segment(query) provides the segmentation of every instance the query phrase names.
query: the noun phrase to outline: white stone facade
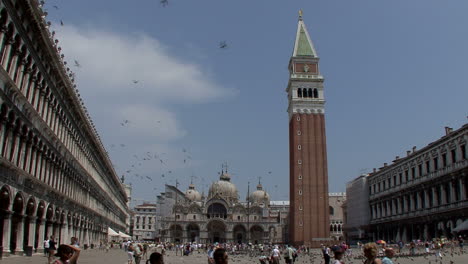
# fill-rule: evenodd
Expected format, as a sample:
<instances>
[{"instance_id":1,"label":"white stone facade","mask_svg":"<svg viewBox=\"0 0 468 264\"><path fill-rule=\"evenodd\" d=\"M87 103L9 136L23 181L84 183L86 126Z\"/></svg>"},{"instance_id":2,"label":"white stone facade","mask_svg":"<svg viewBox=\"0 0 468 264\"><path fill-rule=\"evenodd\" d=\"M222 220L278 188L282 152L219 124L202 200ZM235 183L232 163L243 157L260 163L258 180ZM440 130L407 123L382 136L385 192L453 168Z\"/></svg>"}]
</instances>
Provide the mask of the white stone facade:
<instances>
[{"instance_id":1,"label":"white stone facade","mask_svg":"<svg viewBox=\"0 0 468 264\"><path fill-rule=\"evenodd\" d=\"M446 135L418 151L415 147L403 158L397 157L390 166L386 164L377 171L369 175L368 179L369 187L370 225L373 239L382 239L390 241L409 241L415 239L429 239L442 236L450 238L453 236L453 229L467 219L468 211L467 187L468 175L468 123L459 129L454 131L450 128L446 128Z\"/></svg>"},{"instance_id":2,"label":"white stone facade","mask_svg":"<svg viewBox=\"0 0 468 264\"><path fill-rule=\"evenodd\" d=\"M70 237L77 237L81 245L99 244L100 240L106 240L108 227L125 233L128 215L127 196L78 93L72 72L65 66L61 52L53 33L48 30L46 15L37 0L17 0L15 1L1 1L0 6L0 225L0 233L3 255L22 254L24 250L42 251L44 238L53 235L58 243L70 243Z\"/></svg>"},{"instance_id":3,"label":"white stone facade","mask_svg":"<svg viewBox=\"0 0 468 264\"><path fill-rule=\"evenodd\" d=\"M156 232L156 204L143 203L143 204L135 206L133 213L133 239L138 241L147 240L155 241L157 235Z\"/></svg>"}]
</instances>

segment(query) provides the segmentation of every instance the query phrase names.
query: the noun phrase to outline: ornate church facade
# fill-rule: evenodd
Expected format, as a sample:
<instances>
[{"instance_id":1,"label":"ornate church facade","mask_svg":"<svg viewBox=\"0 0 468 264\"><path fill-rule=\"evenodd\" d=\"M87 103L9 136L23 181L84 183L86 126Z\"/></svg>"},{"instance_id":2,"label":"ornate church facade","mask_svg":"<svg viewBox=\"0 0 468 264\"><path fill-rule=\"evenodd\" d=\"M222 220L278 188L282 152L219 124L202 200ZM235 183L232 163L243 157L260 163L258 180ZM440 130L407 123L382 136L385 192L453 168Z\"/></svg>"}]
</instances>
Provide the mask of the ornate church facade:
<instances>
[{"instance_id":1,"label":"ornate church facade","mask_svg":"<svg viewBox=\"0 0 468 264\"><path fill-rule=\"evenodd\" d=\"M178 243L187 242L207 243L222 242L247 243L261 244L268 243L281 243L287 240L287 223L288 205L271 205L269 195L259 182L256 190L249 194L245 202L239 199L237 188L231 181L231 176L226 172L222 172L219 181L214 182L211 186L207 197L199 193L193 184L189 184L189 188L185 193L170 185L166 185L166 191L158 196L157 213L157 222L159 239L164 242L174 242Z\"/></svg>"}]
</instances>

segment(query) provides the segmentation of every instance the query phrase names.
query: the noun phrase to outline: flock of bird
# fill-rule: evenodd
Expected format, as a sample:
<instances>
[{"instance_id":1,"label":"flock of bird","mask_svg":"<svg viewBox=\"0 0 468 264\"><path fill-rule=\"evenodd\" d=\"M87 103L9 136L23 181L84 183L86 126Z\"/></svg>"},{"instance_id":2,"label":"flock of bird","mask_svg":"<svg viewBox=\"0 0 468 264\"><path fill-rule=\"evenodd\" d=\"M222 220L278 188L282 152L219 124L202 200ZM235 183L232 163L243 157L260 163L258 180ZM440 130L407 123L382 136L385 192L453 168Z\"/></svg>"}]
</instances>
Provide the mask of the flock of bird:
<instances>
[{"instance_id":1,"label":"flock of bird","mask_svg":"<svg viewBox=\"0 0 468 264\"><path fill-rule=\"evenodd\" d=\"M161 167L160 171L164 171L159 176L162 182L166 182L167 178L173 174L173 169L169 169L169 163L164 158L165 153L149 152L136 154L132 155L134 159L129 168L123 168L118 170L122 172L122 181L126 179L129 183L136 180L143 181L153 181L155 178L140 172L140 171L145 163L152 163L157 164ZM192 155L188 152L186 148L183 148L180 162L183 165L187 165L192 158ZM122 150L127 152L127 145L123 143L111 144L109 148L115 151ZM132 122L127 119L120 122L121 128L130 127ZM218 47L221 49L227 49L228 47L227 41L224 40L219 42ZM169 7L169 0L160 0L160 5L163 7ZM83 67L77 59L74 59L73 67L79 68ZM132 79L131 84L136 85L142 82L142 80ZM59 22L61 27L65 26L64 20L60 18ZM51 5L56 10L60 9L58 5ZM156 121L157 126L162 125L160 120ZM41 6L45 5L45 1L41 1ZM119 168L115 165L116 169ZM195 177L194 175L191 180Z\"/></svg>"}]
</instances>

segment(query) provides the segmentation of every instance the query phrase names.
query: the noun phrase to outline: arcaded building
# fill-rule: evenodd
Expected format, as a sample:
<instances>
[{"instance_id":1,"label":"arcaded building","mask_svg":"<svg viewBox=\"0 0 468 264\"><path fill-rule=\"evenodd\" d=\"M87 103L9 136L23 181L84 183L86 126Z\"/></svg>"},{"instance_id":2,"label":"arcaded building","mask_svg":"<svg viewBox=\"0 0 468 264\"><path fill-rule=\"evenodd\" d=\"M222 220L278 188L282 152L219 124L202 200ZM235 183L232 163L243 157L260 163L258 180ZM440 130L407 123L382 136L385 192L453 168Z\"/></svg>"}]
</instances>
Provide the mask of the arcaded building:
<instances>
[{"instance_id":1,"label":"arcaded building","mask_svg":"<svg viewBox=\"0 0 468 264\"><path fill-rule=\"evenodd\" d=\"M419 150L415 147L407 153L405 157L396 157L392 164L385 165L368 176L370 219L370 231L374 240L379 239L390 241L409 241L413 239L429 239L442 236L450 238L453 236L452 230L458 225L468 219L468 202L467 198L468 162L467 150L468 134L468 123L456 130L447 127L444 136Z\"/></svg>"},{"instance_id":2,"label":"arcaded building","mask_svg":"<svg viewBox=\"0 0 468 264\"><path fill-rule=\"evenodd\" d=\"M128 214L127 196L88 114L74 83L74 75L64 62L64 56L58 43L46 20L46 14L37 0L0 1L0 218L0 245L3 249L3 255L14 254L21 254L26 250L42 251L44 238L53 235L58 243L70 243L70 237L77 237L82 245L99 244L99 240L106 240L108 227L125 233Z\"/></svg>"},{"instance_id":3,"label":"arcaded building","mask_svg":"<svg viewBox=\"0 0 468 264\"><path fill-rule=\"evenodd\" d=\"M324 79L319 70L319 58L302 18L302 12L300 12L293 52L289 62L289 79L286 91L288 96L289 134L290 170L290 240L293 245L304 245L316 247L330 239L329 222L328 181L325 115Z\"/></svg>"}]
</instances>

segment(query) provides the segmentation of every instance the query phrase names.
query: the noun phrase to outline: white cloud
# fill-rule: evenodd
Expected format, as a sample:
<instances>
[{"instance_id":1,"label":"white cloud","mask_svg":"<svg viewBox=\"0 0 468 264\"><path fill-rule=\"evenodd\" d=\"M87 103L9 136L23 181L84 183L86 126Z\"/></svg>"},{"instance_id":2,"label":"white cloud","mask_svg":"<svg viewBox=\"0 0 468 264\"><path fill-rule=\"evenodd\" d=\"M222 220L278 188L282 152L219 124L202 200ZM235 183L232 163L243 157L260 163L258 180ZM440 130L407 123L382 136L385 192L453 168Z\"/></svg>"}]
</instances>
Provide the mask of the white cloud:
<instances>
[{"instance_id":1,"label":"white cloud","mask_svg":"<svg viewBox=\"0 0 468 264\"><path fill-rule=\"evenodd\" d=\"M132 135L135 141L127 143L138 145L138 141L149 140L161 143L182 138L186 134L175 113L169 110L178 104L195 104L204 103L236 93L218 84L201 65L172 56L169 48L165 47L161 42L143 33L135 34L123 34L91 27L79 28L72 26L64 26L56 29L60 40L59 44L63 49L68 66L76 73L77 86L84 99L87 106L99 127L104 139L108 133L113 133L112 140L125 141ZM123 127L119 124L124 120L129 120L130 124ZM75 60L79 61L80 67L75 67ZM117 129L126 131L115 133ZM119 140L115 134L120 135ZM132 81L137 79L138 83Z\"/></svg>"},{"instance_id":2,"label":"white cloud","mask_svg":"<svg viewBox=\"0 0 468 264\"><path fill-rule=\"evenodd\" d=\"M146 176L157 177L160 182L168 181L160 175L170 175L187 169L195 164L182 150L174 147L187 133L174 110L181 104L185 105L206 103L237 93L217 83L209 73L209 69L193 62L179 58L170 54L171 49L164 46L160 41L142 33L138 34L123 34L95 28L79 28L72 26L65 26L55 29L69 66L76 74L77 86L91 115L120 175L124 175L131 181L147 184L156 183L146 180ZM142 160L149 152L154 156L151 160ZM81 67L74 66L74 60L78 61ZM131 80L139 80L135 85Z\"/></svg>"},{"instance_id":3,"label":"white cloud","mask_svg":"<svg viewBox=\"0 0 468 264\"><path fill-rule=\"evenodd\" d=\"M94 92L132 94L138 99L137 93L152 98L153 102L192 103L204 102L228 95L233 94L233 91L225 88L213 81L207 72L203 70L202 66L192 62L188 62L170 55L169 49L165 47L156 39L142 33L120 35L109 31L94 29L81 29L71 26L61 27L58 33L67 59L71 64L76 58L83 67L76 69L78 82L93 83ZM137 84L132 83L132 80L139 80Z\"/></svg>"}]
</instances>

